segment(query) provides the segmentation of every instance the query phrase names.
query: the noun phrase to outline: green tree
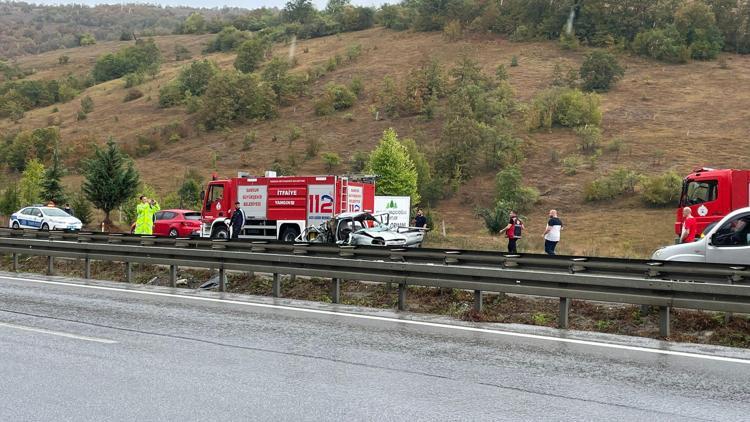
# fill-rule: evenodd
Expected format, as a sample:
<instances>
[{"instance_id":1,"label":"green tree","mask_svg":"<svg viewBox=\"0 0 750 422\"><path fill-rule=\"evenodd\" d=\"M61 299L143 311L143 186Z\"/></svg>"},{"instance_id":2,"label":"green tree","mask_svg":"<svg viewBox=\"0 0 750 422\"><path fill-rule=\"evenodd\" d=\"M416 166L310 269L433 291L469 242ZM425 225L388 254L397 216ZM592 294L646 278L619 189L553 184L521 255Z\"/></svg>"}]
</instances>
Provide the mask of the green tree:
<instances>
[{"instance_id":1,"label":"green tree","mask_svg":"<svg viewBox=\"0 0 750 422\"><path fill-rule=\"evenodd\" d=\"M60 161L57 149L53 151L51 166L46 170L43 182L42 183L42 199L46 201L52 201L56 204L63 204L67 198L62 185L61 180L65 173L65 170Z\"/></svg>"},{"instance_id":2,"label":"green tree","mask_svg":"<svg viewBox=\"0 0 750 422\"><path fill-rule=\"evenodd\" d=\"M523 186L521 172L519 166L510 166L497 173L496 178L496 198L499 203L507 204L511 209L523 212L528 210L539 200L539 193L535 188Z\"/></svg>"},{"instance_id":3,"label":"green tree","mask_svg":"<svg viewBox=\"0 0 750 422\"><path fill-rule=\"evenodd\" d=\"M580 68L580 75L583 81L583 86L584 90L589 91L603 92L607 91L620 79L624 76L624 70L618 62L615 56L608 52L596 50L586 56Z\"/></svg>"},{"instance_id":4,"label":"green tree","mask_svg":"<svg viewBox=\"0 0 750 422\"><path fill-rule=\"evenodd\" d=\"M114 139L109 137L105 148L96 147L92 158L85 160L83 164L83 173L85 178L82 188L88 200L92 202L95 207L102 210L105 214L104 223L107 227L111 225L110 212L118 207L134 196L139 186L139 176L131 159L121 152Z\"/></svg>"},{"instance_id":5,"label":"green tree","mask_svg":"<svg viewBox=\"0 0 750 422\"><path fill-rule=\"evenodd\" d=\"M187 174L177 193L182 207L196 208L200 207L200 202L201 180L190 174Z\"/></svg>"},{"instance_id":6,"label":"green tree","mask_svg":"<svg viewBox=\"0 0 750 422\"><path fill-rule=\"evenodd\" d=\"M71 207L76 218L77 218L82 222L83 226L86 226L92 222L92 210L91 203L87 200L83 190L81 190L73 196L71 202Z\"/></svg>"},{"instance_id":7,"label":"green tree","mask_svg":"<svg viewBox=\"0 0 750 422\"><path fill-rule=\"evenodd\" d=\"M45 175L45 169L43 164L39 160L33 159L27 162L26 167L22 174L19 185L20 191L21 203L30 205L39 202L43 199L41 196L43 188L43 183Z\"/></svg>"},{"instance_id":8,"label":"green tree","mask_svg":"<svg viewBox=\"0 0 750 422\"><path fill-rule=\"evenodd\" d=\"M203 95L211 79L217 74L219 70L216 64L211 60L200 60L194 61L181 69L177 79L182 94L186 91L195 96Z\"/></svg>"},{"instance_id":9,"label":"green tree","mask_svg":"<svg viewBox=\"0 0 750 422\"><path fill-rule=\"evenodd\" d=\"M200 13L194 12L185 20L182 26L182 32L185 34L200 34L205 32L206 26L205 18Z\"/></svg>"},{"instance_id":10,"label":"green tree","mask_svg":"<svg viewBox=\"0 0 750 422\"><path fill-rule=\"evenodd\" d=\"M381 195L389 195L410 196L413 203L419 203L420 199L417 186L418 178L417 171L406 147L398 141L398 137L395 129L389 128L384 133L377 148L371 153L367 170L379 176L376 185L376 194Z\"/></svg>"},{"instance_id":11,"label":"green tree","mask_svg":"<svg viewBox=\"0 0 750 422\"><path fill-rule=\"evenodd\" d=\"M282 18L287 22L307 23L310 20L317 14L311 0L289 0L282 11Z\"/></svg>"},{"instance_id":12,"label":"green tree","mask_svg":"<svg viewBox=\"0 0 750 422\"><path fill-rule=\"evenodd\" d=\"M325 163L328 173L332 173L337 166L341 163L341 159L339 155L335 152L323 152L322 155L323 162Z\"/></svg>"},{"instance_id":13,"label":"green tree","mask_svg":"<svg viewBox=\"0 0 750 422\"><path fill-rule=\"evenodd\" d=\"M234 62L234 67L243 72L247 73L255 71L263 61L267 47L264 41L260 37L255 37L244 42L239 46L236 58Z\"/></svg>"},{"instance_id":14,"label":"green tree","mask_svg":"<svg viewBox=\"0 0 750 422\"><path fill-rule=\"evenodd\" d=\"M21 197L19 188L16 183L11 183L6 185L6 188L2 192L2 196L0 196L0 213L6 216L10 216L14 212L18 211L21 206Z\"/></svg>"}]
</instances>

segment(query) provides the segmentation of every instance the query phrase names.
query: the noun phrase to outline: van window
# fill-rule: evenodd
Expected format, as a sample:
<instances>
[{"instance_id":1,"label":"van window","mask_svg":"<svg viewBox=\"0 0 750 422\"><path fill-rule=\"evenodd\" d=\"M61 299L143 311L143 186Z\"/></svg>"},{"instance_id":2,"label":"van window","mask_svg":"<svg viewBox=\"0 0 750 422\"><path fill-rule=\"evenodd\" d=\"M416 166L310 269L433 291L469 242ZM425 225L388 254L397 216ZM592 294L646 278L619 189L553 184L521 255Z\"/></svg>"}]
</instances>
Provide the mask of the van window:
<instances>
[{"instance_id":1,"label":"van window","mask_svg":"<svg viewBox=\"0 0 750 422\"><path fill-rule=\"evenodd\" d=\"M714 246L720 246L724 247L731 246L746 246L750 244L750 214L744 214L735 217L721 226L715 233L712 238L712 242Z\"/></svg>"},{"instance_id":2,"label":"van window","mask_svg":"<svg viewBox=\"0 0 750 422\"><path fill-rule=\"evenodd\" d=\"M687 185L683 193L683 206L695 205L716 200L717 199L718 185L718 180L707 180L705 181L690 181Z\"/></svg>"}]
</instances>

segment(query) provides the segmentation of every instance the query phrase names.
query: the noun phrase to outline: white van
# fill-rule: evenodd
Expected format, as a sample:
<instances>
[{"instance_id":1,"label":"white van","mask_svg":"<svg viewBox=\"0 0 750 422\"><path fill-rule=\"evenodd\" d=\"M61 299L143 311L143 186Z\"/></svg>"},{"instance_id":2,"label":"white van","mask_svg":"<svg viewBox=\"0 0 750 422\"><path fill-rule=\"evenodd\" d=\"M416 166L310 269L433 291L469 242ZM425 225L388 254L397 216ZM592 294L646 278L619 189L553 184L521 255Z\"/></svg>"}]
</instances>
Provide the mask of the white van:
<instances>
[{"instance_id":1,"label":"white van","mask_svg":"<svg viewBox=\"0 0 750 422\"><path fill-rule=\"evenodd\" d=\"M712 227L707 228L702 238L693 242L663 247L655 251L651 258L655 260L714 263L735 264L750 264L750 206L733 211Z\"/></svg>"}]
</instances>

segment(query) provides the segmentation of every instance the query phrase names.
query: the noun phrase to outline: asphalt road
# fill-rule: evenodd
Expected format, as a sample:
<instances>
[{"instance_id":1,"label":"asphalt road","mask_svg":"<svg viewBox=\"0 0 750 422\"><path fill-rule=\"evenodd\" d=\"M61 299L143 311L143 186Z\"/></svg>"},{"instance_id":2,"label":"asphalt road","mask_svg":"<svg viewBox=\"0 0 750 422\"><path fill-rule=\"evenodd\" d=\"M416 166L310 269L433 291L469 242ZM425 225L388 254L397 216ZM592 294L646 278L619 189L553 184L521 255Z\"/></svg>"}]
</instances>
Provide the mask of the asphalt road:
<instances>
[{"instance_id":1,"label":"asphalt road","mask_svg":"<svg viewBox=\"0 0 750 422\"><path fill-rule=\"evenodd\" d=\"M671 346L655 341L570 333L561 338L547 335L553 331L517 333L528 329L495 325L444 325L445 320L409 315L404 323L397 314L328 305L227 295L233 302L217 302L219 295L181 291L201 299L173 296L170 289L98 283L95 288L61 282L43 283L0 276L0 421L265 420L381 420L510 420L688 420L747 421L750 415L750 352L705 346Z\"/></svg>"}]
</instances>

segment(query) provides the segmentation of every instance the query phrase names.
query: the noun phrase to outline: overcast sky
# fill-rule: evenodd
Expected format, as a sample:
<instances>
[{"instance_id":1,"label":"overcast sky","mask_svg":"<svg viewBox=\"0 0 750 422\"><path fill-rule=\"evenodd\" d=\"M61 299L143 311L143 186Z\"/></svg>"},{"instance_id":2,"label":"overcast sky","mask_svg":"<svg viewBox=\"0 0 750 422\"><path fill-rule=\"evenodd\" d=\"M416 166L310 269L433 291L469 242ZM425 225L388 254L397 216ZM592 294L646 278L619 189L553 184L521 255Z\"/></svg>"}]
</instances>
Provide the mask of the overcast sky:
<instances>
[{"instance_id":1,"label":"overcast sky","mask_svg":"<svg viewBox=\"0 0 750 422\"><path fill-rule=\"evenodd\" d=\"M148 1L131 1L124 1L124 3L157 4L167 6L183 6L213 8L220 8L224 6L252 9L263 7L277 7L282 8L285 4L287 0L170 0ZM49 4L83 4L92 6L98 4L120 4L120 1L80 0L71 1L65 0L31 0L30 3ZM394 0L351 0L352 4L367 6L378 6L384 3L394 3L398 1ZM328 0L312 0L318 9L324 8Z\"/></svg>"}]
</instances>

